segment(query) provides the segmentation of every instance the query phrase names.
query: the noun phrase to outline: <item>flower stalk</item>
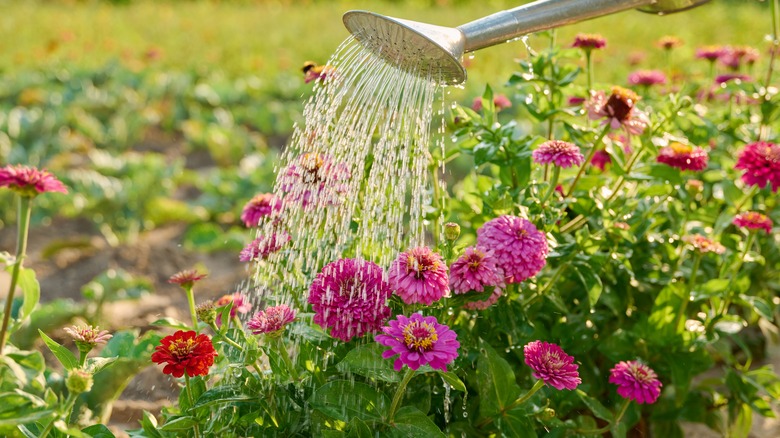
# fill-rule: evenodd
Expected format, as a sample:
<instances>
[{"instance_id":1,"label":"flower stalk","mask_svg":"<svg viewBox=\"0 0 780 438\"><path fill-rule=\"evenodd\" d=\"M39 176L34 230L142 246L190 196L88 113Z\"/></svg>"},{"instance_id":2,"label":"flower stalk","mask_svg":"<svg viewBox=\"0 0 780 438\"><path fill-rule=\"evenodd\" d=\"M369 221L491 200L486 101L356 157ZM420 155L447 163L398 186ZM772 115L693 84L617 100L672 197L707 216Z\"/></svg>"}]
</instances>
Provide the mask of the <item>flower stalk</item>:
<instances>
[{"instance_id":1,"label":"flower stalk","mask_svg":"<svg viewBox=\"0 0 780 438\"><path fill-rule=\"evenodd\" d=\"M539 379L530 390L508 405L504 408L496 415L484 419L475 427L481 428L490 424L496 419L496 417L504 415L507 412L522 404L528 400L546 384L543 380Z\"/></svg>"},{"instance_id":2,"label":"flower stalk","mask_svg":"<svg viewBox=\"0 0 780 438\"><path fill-rule=\"evenodd\" d=\"M2 356L6 342L7 331L11 316L11 312L13 305L13 299L26 253L31 213L31 202L32 198L24 196L19 196L17 215L17 239L16 258L12 270L9 290L6 299L3 317L2 326L0 329L0 354Z\"/></svg>"},{"instance_id":3,"label":"flower stalk","mask_svg":"<svg viewBox=\"0 0 780 438\"><path fill-rule=\"evenodd\" d=\"M610 124L606 124L603 129L593 143L591 148L584 162L581 166L565 197L569 197L573 192L578 182L582 176L586 168L590 163L598 148L598 144L600 144L602 140L609 131L611 127L610 128Z\"/></svg>"},{"instance_id":4,"label":"flower stalk","mask_svg":"<svg viewBox=\"0 0 780 438\"><path fill-rule=\"evenodd\" d=\"M198 322L195 304L193 291L193 287L190 283L190 285L183 285L186 294L191 316L192 322L192 326L194 331L198 332Z\"/></svg>"},{"instance_id":5,"label":"flower stalk","mask_svg":"<svg viewBox=\"0 0 780 438\"><path fill-rule=\"evenodd\" d=\"M679 309L678 310L675 326L678 331L683 331L685 327L685 317L688 304L690 301L690 294L696 284L696 280L703 254L697 251L696 254L691 272L689 281L685 290L686 291Z\"/></svg>"},{"instance_id":6,"label":"flower stalk","mask_svg":"<svg viewBox=\"0 0 780 438\"><path fill-rule=\"evenodd\" d=\"M392 401L390 409L388 413L388 423L392 424L395 415L399 407L401 401L405 393L406 388L408 384L415 375L416 371L408 367L407 371L399 385Z\"/></svg>"},{"instance_id":7,"label":"flower stalk","mask_svg":"<svg viewBox=\"0 0 780 438\"><path fill-rule=\"evenodd\" d=\"M632 399L625 399L623 404L621 407L619 412L609 424L601 428L593 430L577 430L577 433L588 436L596 435L599 436L607 432L611 429L619 425L629 406Z\"/></svg>"}]
</instances>

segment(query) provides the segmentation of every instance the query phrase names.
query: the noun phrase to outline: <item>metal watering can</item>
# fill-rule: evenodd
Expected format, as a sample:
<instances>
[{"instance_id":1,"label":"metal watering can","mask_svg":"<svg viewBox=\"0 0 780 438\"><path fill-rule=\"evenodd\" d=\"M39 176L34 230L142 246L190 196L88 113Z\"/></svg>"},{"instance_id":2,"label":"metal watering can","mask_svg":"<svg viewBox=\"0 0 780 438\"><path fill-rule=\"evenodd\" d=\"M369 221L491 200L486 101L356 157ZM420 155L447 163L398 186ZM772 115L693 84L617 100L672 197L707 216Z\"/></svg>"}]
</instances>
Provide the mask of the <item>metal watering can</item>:
<instances>
[{"instance_id":1,"label":"metal watering can","mask_svg":"<svg viewBox=\"0 0 780 438\"><path fill-rule=\"evenodd\" d=\"M420 76L439 77L442 84L451 85L463 83L466 79L466 71L460 61L463 54L510 41L520 36L630 9L637 8L645 12L663 14L685 10L701 5L709 0L540 0L522 6L490 15L454 28L389 17L366 11L348 11L343 17L344 24L361 44L390 63L404 69L413 69Z\"/></svg>"}]
</instances>

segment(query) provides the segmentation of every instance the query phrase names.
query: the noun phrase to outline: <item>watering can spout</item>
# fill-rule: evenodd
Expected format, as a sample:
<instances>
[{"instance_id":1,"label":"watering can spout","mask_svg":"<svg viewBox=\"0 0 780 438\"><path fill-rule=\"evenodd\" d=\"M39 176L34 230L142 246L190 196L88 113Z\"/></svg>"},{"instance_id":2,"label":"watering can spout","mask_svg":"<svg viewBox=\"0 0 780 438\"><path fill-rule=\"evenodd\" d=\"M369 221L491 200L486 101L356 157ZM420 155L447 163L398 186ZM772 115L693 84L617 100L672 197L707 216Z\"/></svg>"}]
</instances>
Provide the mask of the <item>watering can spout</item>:
<instances>
[{"instance_id":1,"label":"watering can spout","mask_svg":"<svg viewBox=\"0 0 780 438\"><path fill-rule=\"evenodd\" d=\"M540 0L513 9L499 12L454 28L440 26L389 17L366 11L348 11L343 18L344 24L361 44L390 63L421 76L428 77L445 85L460 84L466 80L466 72L460 61L463 54L509 41L520 36L630 9L639 9L643 11L662 14L685 10L704 3L709 0Z\"/></svg>"}]
</instances>

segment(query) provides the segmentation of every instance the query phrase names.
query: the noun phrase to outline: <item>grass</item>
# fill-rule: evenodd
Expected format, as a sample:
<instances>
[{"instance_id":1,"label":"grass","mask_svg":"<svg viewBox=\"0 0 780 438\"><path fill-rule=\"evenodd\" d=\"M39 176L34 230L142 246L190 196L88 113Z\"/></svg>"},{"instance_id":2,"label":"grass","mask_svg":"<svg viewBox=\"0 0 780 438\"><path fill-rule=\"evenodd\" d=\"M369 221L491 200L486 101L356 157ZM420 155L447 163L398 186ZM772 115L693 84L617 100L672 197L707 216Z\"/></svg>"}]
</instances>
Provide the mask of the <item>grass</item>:
<instances>
[{"instance_id":1,"label":"grass","mask_svg":"<svg viewBox=\"0 0 780 438\"><path fill-rule=\"evenodd\" d=\"M341 15L349 9L366 9L389 15L449 26L455 26L500 10L515 6L516 2L498 0L473 2L446 7L410 2L340 0L336 1L168 2L145 0L117 6L104 2L24 2L0 0L0 71L9 72L75 66L95 68L115 59L134 69L155 68L179 70L222 71L231 76L251 74L270 81L279 75L300 74L300 67L306 59L323 63L348 34L341 22ZM674 54L681 63L692 56L696 47L705 44L746 44L761 48L763 38L769 31L768 5L754 1L712 3L687 12L661 17L630 11L558 29L558 42L570 41L577 32L600 33L609 40L608 49L595 55L598 68L597 80L625 82L627 59L645 54L645 60L635 68L659 68L663 58L652 42L665 35L676 35L687 43ZM515 68L512 59L526 56L526 49L519 41L479 51L470 62L468 86L477 94L487 82L501 86ZM529 42L533 48L540 49L547 43L534 36ZM706 65L689 64L704 71Z\"/></svg>"}]
</instances>

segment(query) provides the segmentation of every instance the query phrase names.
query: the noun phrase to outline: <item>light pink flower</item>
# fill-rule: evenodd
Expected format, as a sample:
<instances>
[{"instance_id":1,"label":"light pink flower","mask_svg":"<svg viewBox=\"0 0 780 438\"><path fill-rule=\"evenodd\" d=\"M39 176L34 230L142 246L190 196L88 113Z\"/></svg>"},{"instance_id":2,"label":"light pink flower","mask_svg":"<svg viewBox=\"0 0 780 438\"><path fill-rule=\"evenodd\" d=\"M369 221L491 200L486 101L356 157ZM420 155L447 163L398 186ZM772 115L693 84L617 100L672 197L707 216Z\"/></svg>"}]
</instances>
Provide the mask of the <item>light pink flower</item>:
<instances>
[{"instance_id":1,"label":"light pink flower","mask_svg":"<svg viewBox=\"0 0 780 438\"><path fill-rule=\"evenodd\" d=\"M572 143L558 140L551 140L540 144L538 148L532 152L532 157L534 162L538 164L552 164L564 168L568 168L581 165L584 161L584 157L580 151L579 147Z\"/></svg>"},{"instance_id":2,"label":"light pink flower","mask_svg":"<svg viewBox=\"0 0 780 438\"><path fill-rule=\"evenodd\" d=\"M771 231L773 224L772 220L766 215L756 212L751 211L738 214L733 220L734 225L752 230L762 229L771 234Z\"/></svg>"},{"instance_id":3,"label":"light pink flower","mask_svg":"<svg viewBox=\"0 0 780 438\"><path fill-rule=\"evenodd\" d=\"M272 215L272 214L281 210L282 204L273 194L267 193L255 195L243 208L241 218L246 227L257 227L259 224L261 219Z\"/></svg>"},{"instance_id":4,"label":"light pink flower","mask_svg":"<svg viewBox=\"0 0 780 438\"><path fill-rule=\"evenodd\" d=\"M418 247L399 254L398 258L393 262L389 270L388 280L391 288L406 304L422 303L428 306L449 294L447 267L441 256L427 247Z\"/></svg>"},{"instance_id":5,"label":"light pink flower","mask_svg":"<svg viewBox=\"0 0 780 438\"><path fill-rule=\"evenodd\" d=\"M628 83L631 85L640 85L645 86L662 85L666 83L667 81L666 75L660 70L639 70L629 74L628 79Z\"/></svg>"},{"instance_id":6,"label":"light pink flower","mask_svg":"<svg viewBox=\"0 0 780 438\"><path fill-rule=\"evenodd\" d=\"M629 133L635 135L641 134L645 129L649 122L646 115L641 111L634 107L640 98L637 94L632 91L622 87L614 86L610 95L608 96L602 91L592 92L591 97L586 103L585 107L588 112L589 118L593 120L604 119L604 124L609 124L613 130L622 127Z\"/></svg>"},{"instance_id":7,"label":"light pink flower","mask_svg":"<svg viewBox=\"0 0 780 438\"><path fill-rule=\"evenodd\" d=\"M492 252L484 251L474 247L467 247L462 256L457 259L450 267L450 275L449 280L452 291L456 294L463 294L472 291L483 292L485 286L496 286L501 289L504 286L502 270L497 266L497 260L493 257Z\"/></svg>"},{"instance_id":8,"label":"light pink flower","mask_svg":"<svg viewBox=\"0 0 780 438\"><path fill-rule=\"evenodd\" d=\"M542 380L547 384L559 390L565 389L570 390L575 389L581 382L578 371L578 364L574 364L574 358L563 351L558 345L541 341L534 341L524 346L524 352L525 362L533 371L533 377Z\"/></svg>"},{"instance_id":9,"label":"light pink flower","mask_svg":"<svg viewBox=\"0 0 780 438\"><path fill-rule=\"evenodd\" d=\"M525 219L516 216L504 215L489 221L477 230L477 247L484 250L491 249L499 267L504 271L506 283L519 283L535 275L545 266L548 249L547 243L544 233L538 231L534 225Z\"/></svg>"},{"instance_id":10,"label":"light pink flower","mask_svg":"<svg viewBox=\"0 0 780 438\"><path fill-rule=\"evenodd\" d=\"M21 196L28 197L34 197L41 193L52 192L68 193L67 189L62 182L49 172L45 170L40 170L34 167L19 165L8 165L0 169L0 187L7 187L16 192Z\"/></svg>"},{"instance_id":11,"label":"light pink flower","mask_svg":"<svg viewBox=\"0 0 780 438\"><path fill-rule=\"evenodd\" d=\"M617 393L622 397L630 400L634 400L640 404L652 404L658 399L662 385L654 371L647 366L637 361L623 361L615 365L615 366L610 372L609 382L618 385Z\"/></svg>"},{"instance_id":12,"label":"light pink flower","mask_svg":"<svg viewBox=\"0 0 780 438\"><path fill-rule=\"evenodd\" d=\"M262 334L271 334L276 333L285 328L285 326L294 321L297 313L284 304L276 306L270 306L263 310L256 313L247 323L247 329L251 330L253 334L257 335Z\"/></svg>"}]
</instances>

